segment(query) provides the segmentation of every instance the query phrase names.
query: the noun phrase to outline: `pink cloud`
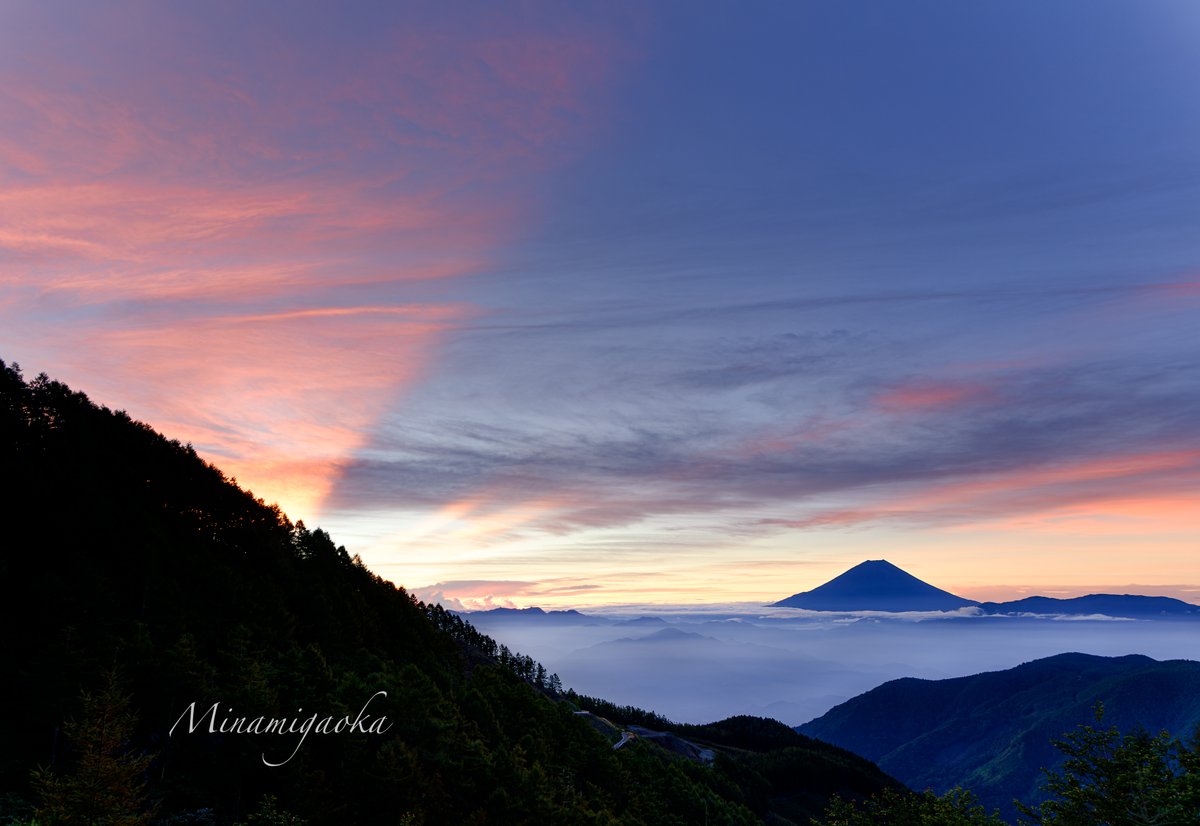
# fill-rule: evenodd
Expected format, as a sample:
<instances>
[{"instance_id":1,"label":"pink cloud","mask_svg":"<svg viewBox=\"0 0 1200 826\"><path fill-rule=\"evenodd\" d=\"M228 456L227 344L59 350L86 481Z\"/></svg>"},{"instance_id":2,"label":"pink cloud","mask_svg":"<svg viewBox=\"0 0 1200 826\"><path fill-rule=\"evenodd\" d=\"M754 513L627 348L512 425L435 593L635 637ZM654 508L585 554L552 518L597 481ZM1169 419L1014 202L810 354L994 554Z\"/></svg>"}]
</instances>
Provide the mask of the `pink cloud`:
<instances>
[{"instance_id":1,"label":"pink cloud","mask_svg":"<svg viewBox=\"0 0 1200 826\"><path fill-rule=\"evenodd\" d=\"M1149 285L1143 288L1142 292L1156 298L1169 300L1174 299L1200 297L1200 280L1180 280L1180 281L1161 283Z\"/></svg>"},{"instance_id":2,"label":"pink cloud","mask_svg":"<svg viewBox=\"0 0 1200 826\"><path fill-rule=\"evenodd\" d=\"M984 402L993 396L993 390L987 386L977 382L920 380L897 385L875 396L875 405L887 412L897 414L916 413L946 410Z\"/></svg>"},{"instance_id":3,"label":"pink cloud","mask_svg":"<svg viewBox=\"0 0 1200 826\"><path fill-rule=\"evenodd\" d=\"M785 427L772 429L756 434L729 449L718 453L719 457L735 460L744 460L787 453L800 448L823 445L848 434L862 424L849 417L838 418L819 416Z\"/></svg>"},{"instance_id":4,"label":"pink cloud","mask_svg":"<svg viewBox=\"0 0 1200 826\"><path fill-rule=\"evenodd\" d=\"M37 4L12 7L0 43L0 311L14 337L5 356L54 374L186 441L266 497L310 518L319 507L339 464L351 456L387 408L435 366L440 341L475 310L426 298L407 300L408 284L478 272L537 210L536 178L572 155L600 119L600 101L618 54L613 32L577 19L549 29L535 20L485 12L469 27L449 28L429 9L349 40L231 9L236 21L215 12L132 4L80 8L78 25L66 26ZM356 306L343 306L346 287L355 287Z\"/></svg>"},{"instance_id":5,"label":"pink cloud","mask_svg":"<svg viewBox=\"0 0 1200 826\"><path fill-rule=\"evenodd\" d=\"M93 327L67 335L60 357L70 372L86 373L95 364L116 366L102 382L93 378L85 384L103 384L104 398L131 398L130 413L155 423L173 437L194 443L201 452L262 496L285 498L305 514L318 508L340 463L362 445L379 415L431 367L437 337L467 315L464 307L420 305L408 307L325 307L282 312L202 317L120 328Z\"/></svg>"}]
</instances>

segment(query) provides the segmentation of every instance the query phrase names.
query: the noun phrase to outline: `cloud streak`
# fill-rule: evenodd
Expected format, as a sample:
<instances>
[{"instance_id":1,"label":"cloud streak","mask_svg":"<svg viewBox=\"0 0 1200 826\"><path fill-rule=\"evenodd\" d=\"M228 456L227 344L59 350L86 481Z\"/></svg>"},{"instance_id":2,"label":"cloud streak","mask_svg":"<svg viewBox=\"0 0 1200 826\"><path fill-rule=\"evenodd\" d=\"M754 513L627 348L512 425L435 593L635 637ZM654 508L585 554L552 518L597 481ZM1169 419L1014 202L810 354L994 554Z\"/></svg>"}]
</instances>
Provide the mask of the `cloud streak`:
<instances>
[{"instance_id":1,"label":"cloud streak","mask_svg":"<svg viewBox=\"0 0 1200 826\"><path fill-rule=\"evenodd\" d=\"M353 454L384 410L431 368L440 339L476 310L436 288L437 282L479 272L539 204L528 182L572 156L596 119L620 50L603 24L563 15L550 27L529 16L485 12L465 29L428 7L372 19L310 9L285 26L265 9L237 9L237 23L216 13L133 4L78 8L78 26L64 27L35 3L9 8L0 61L0 287L12 337L5 336L6 354L120 404L197 448L269 499L280 499L296 516L317 514L335 468Z\"/></svg>"},{"instance_id":2,"label":"cloud streak","mask_svg":"<svg viewBox=\"0 0 1200 826\"><path fill-rule=\"evenodd\" d=\"M423 427L420 398L407 408L402 424L379 431L372 458L346 466L334 498L343 505L386 499L421 506L448 496L472 496L484 486L494 509L555 490L558 503L530 523L553 534L583 527L630 525L658 514L724 511L734 523L780 528L847 526L897 520L928 524L955 524L1067 506L1104 506L1136 489L1149 496L1195 491L1197 427L1188 412L1197 401L1193 367L1103 360L994 368L959 377L902 379L872 373L880 348L844 334L787 339L788 352L774 338L713 352L709 347L663 353L660 362L630 371L619 348L597 351L579 372L608 379L595 387L577 378L563 393L522 386L520 393L538 397L555 427L539 429L527 410L501 405L505 387L488 394L497 414L483 419L458 418ZM588 412L615 401L628 406L626 415L607 416L600 427ZM764 511L798 513L748 520L736 515ZM839 499L854 506L830 506Z\"/></svg>"}]
</instances>

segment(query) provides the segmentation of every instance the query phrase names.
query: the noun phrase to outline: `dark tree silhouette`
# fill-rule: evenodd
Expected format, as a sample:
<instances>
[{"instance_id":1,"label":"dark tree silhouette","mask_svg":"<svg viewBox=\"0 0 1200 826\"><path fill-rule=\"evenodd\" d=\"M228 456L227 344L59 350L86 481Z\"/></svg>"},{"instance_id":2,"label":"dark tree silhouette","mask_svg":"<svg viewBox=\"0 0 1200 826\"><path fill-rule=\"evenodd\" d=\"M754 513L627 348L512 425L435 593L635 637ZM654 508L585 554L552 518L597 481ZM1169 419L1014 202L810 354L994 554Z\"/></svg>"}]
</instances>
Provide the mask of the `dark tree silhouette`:
<instances>
[{"instance_id":1,"label":"dark tree silhouette","mask_svg":"<svg viewBox=\"0 0 1200 826\"><path fill-rule=\"evenodd\" d=\"M109 672L101 689L94 693L85 692L82 697L82 710L78 719L69 722L64 726L67 741L73 756L71 769L60 774L49 768L36 769L33 774L34 786L41 800L35 816L44 824L94 824L98 826L137 826L150 822L150 810L146 802L145 775L152 756L130 750L136 719L130 707L130 698L122 692L115 672Z\"/></svg>"}]
</instances>

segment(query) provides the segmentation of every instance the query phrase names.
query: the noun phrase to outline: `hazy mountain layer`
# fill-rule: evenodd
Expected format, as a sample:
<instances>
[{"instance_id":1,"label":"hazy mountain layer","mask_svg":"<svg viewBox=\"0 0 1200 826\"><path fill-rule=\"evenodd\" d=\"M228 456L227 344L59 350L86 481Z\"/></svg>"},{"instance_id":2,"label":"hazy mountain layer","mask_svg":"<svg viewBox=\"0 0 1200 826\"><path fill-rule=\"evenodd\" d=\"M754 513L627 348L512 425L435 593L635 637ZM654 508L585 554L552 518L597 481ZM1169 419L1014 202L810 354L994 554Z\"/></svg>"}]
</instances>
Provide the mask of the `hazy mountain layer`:
<instances>
[{"instance_id":1,"label":"hazy mountain layer","mask_svg":"<svg viewBox=\"0 0 1200 826\"><path fill-rule=\"evenodd\" d=\"M1152 619L1200 619L1200 607L1177 599L1159 596L1100 594L1091 594L1086 596L1064 599L1036 596L1001 603L987 602L979 604L982 610L990 614L1017 614L1026 613L1046 615L1101 615L1113 617Z\"/></svg>"},{"instance_id":2,"label":"hazy mountain layer","mask_svg":"<svg viewBox=\"0 0 1200 826\"><path fill-rule=\"evenodd\" d=\"M1041 768L1060 765L1062 756L1051 743L1078 724L1092 722L1097 703L1104 703L1104 723L1126 730L1141 726L1154 733L1163 729L1182 736L1192 734L1200 722L1200 662L1181 660L1161 662L1140 655L1110 658L1073 653L1036 660L1008 670L935 681L908 678L894 680L839 705L821 717L797 728L802 733L846 748L872 760L915 789L930 787L939 792L961 785L974 791L989 808L996 807L1010 815L1012 798L1036 802Z\"/></svg>"}]
</instances>

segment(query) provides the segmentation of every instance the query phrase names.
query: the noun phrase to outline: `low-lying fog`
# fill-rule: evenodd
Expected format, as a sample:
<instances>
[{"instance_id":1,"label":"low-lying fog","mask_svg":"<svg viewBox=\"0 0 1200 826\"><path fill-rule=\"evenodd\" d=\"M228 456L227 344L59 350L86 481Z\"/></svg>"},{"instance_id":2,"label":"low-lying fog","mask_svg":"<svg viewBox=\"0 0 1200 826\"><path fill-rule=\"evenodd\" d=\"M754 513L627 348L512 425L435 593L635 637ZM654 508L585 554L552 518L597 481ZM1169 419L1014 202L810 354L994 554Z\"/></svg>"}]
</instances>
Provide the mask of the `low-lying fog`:
<instances>
[{"instance_id":1,"label":"low-lying fog","mask_svg":"<svg viewBox=\"0 0 1200 826\"><path fill-rule=\"evenodd\" d=\"M738 714L768 715L794 727L820 715L836 704L888 680L905 676L936 679L1009 668L1030 660L1070 651L1104 655L1144 654L1157 659L1200 659L1200 621L1074 619L922 614L898 615L832 614L744 607L726 612L643 607L631 612L521 614L485 612L464 614L480 630L515 651L532 656L577 692L648 709L680 722L707 722Z\"/></svg>"}]
</instances>

